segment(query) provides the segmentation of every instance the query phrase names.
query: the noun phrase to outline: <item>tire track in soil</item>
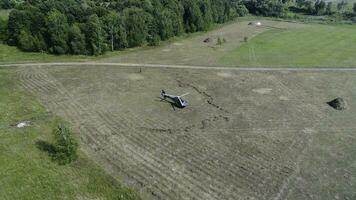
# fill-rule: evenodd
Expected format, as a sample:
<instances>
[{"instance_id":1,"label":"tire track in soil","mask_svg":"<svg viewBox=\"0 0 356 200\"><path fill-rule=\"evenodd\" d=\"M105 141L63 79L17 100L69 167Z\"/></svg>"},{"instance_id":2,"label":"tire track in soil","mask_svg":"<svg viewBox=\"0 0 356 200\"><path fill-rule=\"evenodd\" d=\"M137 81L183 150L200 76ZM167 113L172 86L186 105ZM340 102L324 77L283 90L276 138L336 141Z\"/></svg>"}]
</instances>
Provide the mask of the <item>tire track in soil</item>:
<instances>
[{"instance_id":1,"label":"tire track in soil","mask_svg":"<svg viewBox=\"0 0 356 200\"><path fill-rule=\"evenodd\" d=\"M202 140L201 136L193 134L186 136L189 131L179 130L164 130L161 126L155 130L150 130L148 134L133 125L134 120L147 127L151 127L152 121L147 121L131 113L127 116L121 117L107 111L90 111L74 100L64 87L42 69L37 67L34 69L20 69L18 76L23 87L43 97L51 99L44 103L54 110L64 110L63 114L79 127L83 141L93 146L90 150L94 152L106 162L120 170L142 188L151 193L157 199L163 199L179 197L187 199L200 199L208 197L215 199L227 198L238 199L239 195L236 190L243 188L247 188L252 191L254 196L263 198L257 194L263 190L268 196L272 195L270 191L271 187L265 184L260 186L254 184L262 181L266 182L266 173L262 169L268 168L267 172L278 178L271 185L282 185L283 181L293 173L294 169L271 161L271 156L262 152L258 155L238 156L230 164L219 158L217 164L205 151L206 146L199 146L194 142ZM158 140L153 139L156 131L162 131L166 133L174 132L174 134L168 134L164 139L168 145L174 143L175 140L181 140L186 146L177 153L166 152ZM157 154L171 159L178 164L185 165L189 164L194 171L183 170L183 175L179 179L170 173L161 173L172 169L162 160L158 158ZM235 191L229 194L224 193L226 184L233 184ZM207 180L210 185L205 189L202 185L205 177L209 177L213 180ZM300 148L304 143L296 143L292 148ZM205 98L210 101L209 94L205 94ZM210 104L212 108L222 110L218 107ZM276 151L271 154L276 155L281 153ZM272 129L263 131L274 131L278 129ZM155 149L155 153L147 153ZM250 131L248 128L240 131ZM134 158L127 157L134 154ZM189 163L189 159L195 161ZM219 173L216 169L222 169ZM48 94L54 95L55 97L49 96ZM281 143L277 141L275 145ZM129 166L133 166L131 171Z\"/></svg>"},{"instance_id":2,"label":"tire track in soil","mask_svg":"<svg viewBox=\"0 0 356 200\"><path fill-rule=\"evenodd\" d=\"M184 82L184 85L182 81L178 80L177 81L180 87L184 86L188 86L192 88L200 94L208 98L207 103L220 110L226 112L224 113L228 113L229 112L223 109L219 106L213 103L214 98L213 100L212 96L203 91L191 84ZM283 175L283 179L281 179L278 181L280 185L281 184L285 177L289 175L293 170L293 169L286 167L284 167L281 169L286 168L288 169L288 171L284 177ZM245 167L247 168L242 167L240 168L247 169L251 169L251 166L254 166L259 163L254 163L250 166ZM250 173L254 173L256 175L258 171L259 170L251 170ZM208 119L207 120L203 120L202 123L204 126L204 122L207 121L213 121L215 120ZM214 116L213 119L216 119L216 116ZM280 176L277 174L276 177ZM279 172L275 172L278 173L282 174ZM265 159L265 160L269 161L266 159ZM263 155L262 153L261 155ZM268 156L267 157L268 159Z\"/></svg>"},{"instance_id":3,"label":"tire track in soil","mask_svg":"<svg viewBox=\"0 0 356 200\"><path fill-rule=\"evenodd\" d=\"M321 122L323 118L320 110L317 106L310 104L306 104L302 99L306 99L306 96L302 94L296 95L297 94L291 90L287 85L277 78L273 77L273 81L285 92L297 103L296 107L296 111L302 116L310 122L310 128L316 128L319 123L314 122ZM296 157L295 162L295 171L288 177L284 180L279 190L276 194L273 199L278 200L282 199L289 187L290 182L296 177L300 170L299 166L302 161L305 154L308 148L312 143L312 137L311 133L302 134L306 137L300 137L300 139L296 141L296 143L303 144L303 141L306 141L305 144L301 145L300 154ZM301 86L296 86L298 90ZM308 110L308 114L303 111ZM317 129L318 131L321 129Z\"/></svg>"},{"instance_id":4,"label":"tire track in soil","mask_svg":"<svg viewBox=\"0 0 356 200\"><path fill-rule=\"evenodd\" d=\"M204 163L204 160L201 160L201 157L199 157L194 154L188 157L196 162L194 163L190 163L190 165L194 166L197 172L200 172L199 175L189 175L198 179L199 177L203 177L207 175L209 175L211 178L214 174L214 172L209 169L203 168L202 168L200 163ZM187 157L181 156L177 156L177 153L173 158L177 163L182 164L186 164ZM189 142L189 146L183 149L195 149L193 148L197 145L196 144L191 142L191 140L181 142L185 144L186 147ZM165 153L161 153L168 157L171 157L171 154ZM220 185L219 188L220 190L224 188L222 187L225 185ZM146 140L146 142L149 141L149 143L153 143L156 141L152 141ZM212 190L217 192L219 191L213 188L209 188L212 189ZM162 146L161 144L157 143L156 146ZM136 136L140 138L142 136ZM214 178L214 180L216 179L220 179L218 178ZM161 152L166 152L164 151L158 151ZM153 137L149 137L147 138L151 138ZM136 139L137 138L133 139L136 140ZM221 181L223 181L222 178Z\"/></svg>"},{"instance_id":5,"label":"tire track in soil","mask_svg":"<svg viewBox=\"0 0 356 200\"><path fill-rule=\"evenodd\" d=\"M70 105L70 102L69 104L65 104L66 106L65 107L64 105L64 110L73 110L73 109L68 109L70 108L66 107L68 105ZM45 92L44 93L46 92L46 90L43 90L41 91L41 89L38 89L37 92ZM34 81L26 81L32 83L32 85ZM56 87L52 89L58 88L62 88L60 87ZM22 84L26 86L27 84L26 83ZM39 71L39 69L35 70L38 71ZM58 89L62 91L64 91L60 89ZM71 116L70 113L69 116ZM92 123L95 124L95 122ZM75 110L77 109L74 109L74 111ZM64 92L60 92L62 93ZM50 105L49 107L51 107ZM80 107L79 105L78 107ZM67 115L66 117L68 117ZM21 75L20 76L21 78Z\"/></svg>"},{"instance_id":6,"label":"tire track in soil","mask_svg":"<svg viewBox=\"0 0 356 200\"><path fill-rule=\"evenodd\" d=\"M59 94L70 96L61 85L50 78L42 71L42 77L40 78L27 77L25 76L29 69L25 70L19 70L18 74L23 86L30 91L34 91L35 93L45 95L49 91L57 90ZM61 102L67 102L62 106L63 110L69 110L73 112L69 113L64 113L65 116L71 118L75 124L80 124L80 119L78 122L78 116L74 117L70 117L78 113L83 113L87 112L88 116L93 116L93 113L85 109L77 103L72 103L72 105L68 102L68 98L64 98ZM151 170L159 175L161 171L155 170L155 165L151 165L146 167L146 168ZM96 145L101 143L106 144L105 141L99 140L97 136L91 140L96 141ZM88 136L95 136L92 130L88 130ZM41 70L43 70L38 67L34 69L36 69L36 73L40 74ZM46 102L50 108L53 107L53 102ZM194 195L190 193L192 191L184 191L192 197L194 197ZM45 87L40 84L44 82L47 81L48 83ZM207 193L210 191L201 191L202 195ZM92 120L92 124L95 125L98 123ZM164 177L161 178L160 181L164 181ZM166 193L163 197L166 196L170 196ZM199 199L199 195L194 198ZM98 130L100 133L104 131ZM104 152L109 153L108 150ZM149 160L144 160L147 161L149 164ZM214 196L211 193L210 196ZM74 112L79 110L79 112ZM158 187L154 189L159 189ZM144 156L147 157L147 155ZM159 187L162 188L162 186ZM133 153L135 152L130 152ZM180 185L182 184L177 184Z\"/></svg>"}]
</instances>

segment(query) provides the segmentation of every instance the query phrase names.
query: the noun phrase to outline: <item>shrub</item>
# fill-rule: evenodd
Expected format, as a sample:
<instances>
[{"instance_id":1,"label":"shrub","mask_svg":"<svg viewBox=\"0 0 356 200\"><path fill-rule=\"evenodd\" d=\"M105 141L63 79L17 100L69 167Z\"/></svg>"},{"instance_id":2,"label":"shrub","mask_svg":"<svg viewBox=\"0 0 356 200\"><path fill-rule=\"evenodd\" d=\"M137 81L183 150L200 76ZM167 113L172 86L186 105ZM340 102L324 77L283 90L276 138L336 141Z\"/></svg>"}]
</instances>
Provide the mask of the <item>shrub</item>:
<instances>
[{"instance_id":1,"label":"shrub","mask_svg":"<svg viewBox=\"0 0 356 200\"><path fill-rule=\"evenodd\" d=\"M218 37L217 41L217 45L221 45L227 42L225 38Z\"/></svg>"},{"instance_id":2,"label":"shrub","mask_svg":"<svg viewBox=\"0 0 356 200\"><path fill-rule=\"evenodd\" d=\"M244 38L244 42L248 42L248 37L245 36Z\"/></svg>"},{"instance_id":3,"label":"shrub","mask_svg":"<svg viewBox=\"0 0 356 200\"><path fill-rule=\"evenodd\" d=\"M73 137L71 132L69 128L62 124L60 124L53 130L54 140L55 140L53 146L54 150L53 155L53 159L62 165L71 163L73 161L77 159L78 155L77 156L77 151L79 146L78 143L74 137Z\"/></svg>"}]
</instances>

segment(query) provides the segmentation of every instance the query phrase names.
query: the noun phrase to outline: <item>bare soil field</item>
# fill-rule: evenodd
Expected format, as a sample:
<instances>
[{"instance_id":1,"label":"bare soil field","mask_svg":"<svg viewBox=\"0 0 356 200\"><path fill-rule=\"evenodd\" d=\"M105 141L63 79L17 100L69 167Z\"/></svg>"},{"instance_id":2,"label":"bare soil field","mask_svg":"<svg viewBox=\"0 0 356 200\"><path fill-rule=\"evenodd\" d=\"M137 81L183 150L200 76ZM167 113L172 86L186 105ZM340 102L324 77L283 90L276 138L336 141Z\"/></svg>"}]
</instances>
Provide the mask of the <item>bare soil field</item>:
<instances>
[{"instance_id":1,"label":"bare soil field","mask_svg":"<svg viewBox=\"0 0 356 200\"><path fill-rule=\"evenodd\" d=\"M48 109L69 121L80 134L84 150L114 177L125 180L125 182L141 191L147 199L232 199L355 199L356 169L356 136L355 131L356 81L354 72L294 72L288 71L272 72L189 69L145 69L140 73L137 67L127 67L101 66L40 66L36 67L26 66L18 68L17 75L24 89L38 97ZM191 93L186 98L190 105L185 109L172 109L171 105L161 101L158 97L161 89L174 94ZM337 97L343 97L349 107L344 111L336 111L325 103Z\"/></svg>"}]
</instances>

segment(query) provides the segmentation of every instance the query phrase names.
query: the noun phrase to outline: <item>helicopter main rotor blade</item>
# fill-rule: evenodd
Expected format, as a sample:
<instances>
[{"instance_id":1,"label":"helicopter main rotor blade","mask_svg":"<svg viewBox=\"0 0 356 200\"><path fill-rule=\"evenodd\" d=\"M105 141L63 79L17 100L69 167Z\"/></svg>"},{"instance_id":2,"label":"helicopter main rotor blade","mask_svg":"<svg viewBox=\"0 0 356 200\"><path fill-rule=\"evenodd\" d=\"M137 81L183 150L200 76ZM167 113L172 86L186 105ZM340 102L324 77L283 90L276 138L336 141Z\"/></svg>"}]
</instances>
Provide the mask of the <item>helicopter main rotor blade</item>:
<instances>
[{"instance_id":1,"label":"helicopter main rotor blade","mask_svg":"<svg viewBox=\"0 0 356 200\"><path fill-rule=\"evenodd\" d=\"M184 94L177 97L183 97L189 95L191 93L188 93Z\"/></svg>"}]
</instances>

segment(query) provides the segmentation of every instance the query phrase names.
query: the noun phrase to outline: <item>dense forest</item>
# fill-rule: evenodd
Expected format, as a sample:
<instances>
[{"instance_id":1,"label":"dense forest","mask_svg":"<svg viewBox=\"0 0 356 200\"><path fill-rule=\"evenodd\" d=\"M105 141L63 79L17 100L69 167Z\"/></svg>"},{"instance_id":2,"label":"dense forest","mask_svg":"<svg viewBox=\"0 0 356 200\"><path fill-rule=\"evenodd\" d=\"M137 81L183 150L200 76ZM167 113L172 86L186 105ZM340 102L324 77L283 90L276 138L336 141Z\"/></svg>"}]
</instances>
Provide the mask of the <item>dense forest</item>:
<instances>
[{"instance_id":1,"label":"dense forest","mask_svg":"<svg viewBox=\"0 0 356 200\"><path fill-rule=\"evenodd\" d=\"M223 23L249 13L266 16L282 17L286 15L290 2L295 2L288 0L0 0L0 8L11 10L8 20L0 19L0 41L19 48L24 51L41 52L47 52L53 54L74 54L97 55L103 54L104 52L145 45L156 45L160 42L182 34L208 30L215 23ZM296 11L312 14L331 14L331 3L327 4L323 1L319 0L313 3L306 0L296 0ZM337 7L343 8L346 4L341 4Z\"/></svg>"},{"instance_id":2,"label":"dense forest","mask_svg":"<svg viewBox=\"0 0 356 200\"><path fill-rule=\"evenodd\" d=\"M9 0L5 0L7 7L16 7L11 12L7 22L0 22L1 29L4 33L1 39L6 41L9 45L16 46L25 51L44 52L55 54L79 54L98 55L108 50L116 50L148 44L153 46L171 37L186 33L208 30L213 23L221 23L249 13L241 0L90 0L32 0L12 2Z\"/></svg>"}]
</instances>

